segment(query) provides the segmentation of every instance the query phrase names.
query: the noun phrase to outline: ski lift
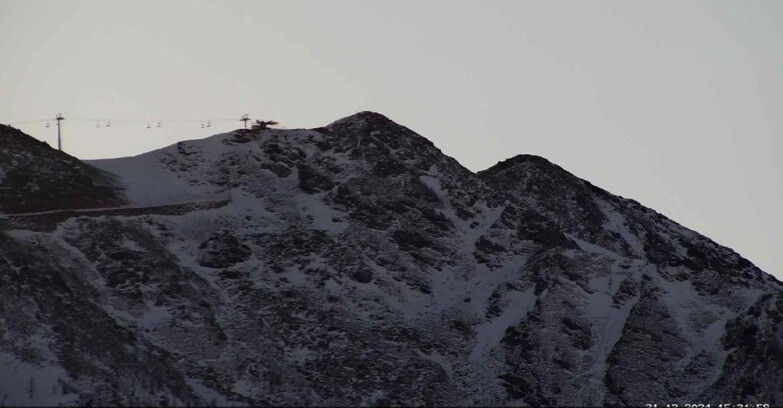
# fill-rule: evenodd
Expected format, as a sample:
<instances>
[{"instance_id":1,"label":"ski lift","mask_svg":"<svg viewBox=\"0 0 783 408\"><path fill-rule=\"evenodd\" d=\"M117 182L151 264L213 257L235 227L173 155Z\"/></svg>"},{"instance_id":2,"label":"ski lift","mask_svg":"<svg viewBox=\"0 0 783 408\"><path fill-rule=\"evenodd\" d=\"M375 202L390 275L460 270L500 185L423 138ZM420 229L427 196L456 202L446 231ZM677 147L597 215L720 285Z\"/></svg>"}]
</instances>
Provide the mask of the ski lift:
<instances>
[{"instance_id":1,"label":"ski lift","mask_svg":"<svg viewBox=\"0 0 783 408\"><path fill-rule=\"evenodd\" d=\"M94 127L99 128L100 128L100 122L96 122L96 126Z\"/></svg>"},{"instance_id":2,"label":"ski lift","mask_svg":"<svg viewBox=\"0 0 783 408\"><path fill-rule=\"evenodd\" d=\"M147 122L146 127L148 129L152 128L151 127L149 122Z\"/></svg>"},{"instance_id":3,"label":"ski lift","mask_svg":"<svg viewBox=\"0 0 783 408\"><path fill-rule=\"evenodd\" d=\"M50 126L49 122L47 120L45 127L49 128Z\"/></svg>"},{"instance_id":4,"label":"ski lift","mask_svg":"<svg viewBox=\"0 0 783 408\"><path fill-rule=\"evenodd\" d=\"M157 126L155 127L160 128L161 127L161 123L159 120L157 123Z\"/></svg>"},{"instance_id":5,"label":"ski lift","mask_svg":"<svg viewBox=\"0 0 783 408\"><path fill-rule=\"evenodd\" d=\"M107 128L111 126L110 120L109 122L107 119L105 127L107 127Z\"/></svg>"},{"instance_id":6,"label":"ski lift","mask_svg":"<svg viewBox=\"0 0 783 408\"><path fill-rule=\"evenodd\" d=\"M208 128L211 127L211 121L207 121L206 127Z\"/></svg>"},{"instance_id":7,"label":"ski lift","mask_svg":"<svg viewBox=\"0 0 783 408\"><path fill-rule=\"evenodd\" d=\"M201 127L202 129L206 127L205 126L204 122L201 122Z\"/></svg>"}]
</instances>

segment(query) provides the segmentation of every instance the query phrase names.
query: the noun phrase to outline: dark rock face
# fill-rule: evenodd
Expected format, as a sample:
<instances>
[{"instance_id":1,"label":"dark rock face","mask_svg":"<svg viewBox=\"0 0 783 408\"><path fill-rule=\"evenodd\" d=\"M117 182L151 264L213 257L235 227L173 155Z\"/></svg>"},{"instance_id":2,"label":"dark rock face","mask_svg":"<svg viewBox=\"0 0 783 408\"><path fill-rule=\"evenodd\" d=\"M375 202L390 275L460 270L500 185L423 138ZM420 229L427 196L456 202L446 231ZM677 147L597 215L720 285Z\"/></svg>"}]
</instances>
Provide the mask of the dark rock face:
<instances>
[{"instance_id":1,"label":"dark rock face","mask_svg":"<svg viewBox=\"0 0 783 408\"><path fill-rule=\"evenodd\" d=\"M615 345L607 360L607 369L605 380L608 392L607 401L613 404L636 406L657 398L678 399L688 395L687 381L680 377L679 364L687 354L688 342L682 336L678 329L676 320L672 319L672 312L660 298L663 294L658 288L643 280L639 300L632 308L623 331L623 336Z\"/></svg>"},{"instance_id":2,"label":"dark rock face","mask_svg":"<svg viewBox=\"0 0 783 408\"><path fill-rule=\"evenodd\" d=\"M212 268L226 268L248 259L251 254L250 248L246 245L240 242L239 239L228 230L225 230L211 236L205 241L198 246L201 252L198 261L199 265Z\"/></svg>"},{"instance_id":3,"label":"dark rock face","mask_svg":"<svg viewBox=\"0 0 783 408\"><path fill-rule=\"evenodd\" d=\"M734 398L738 396L751 403L767 403L773 406L780 406L783 402L779 394L769 394L767 390L767 381L781 384L783 380L781 376L783 365L783 340L781 334L783 319L783 297L778 293L764 295L742 314L727 323L725 333L721 340L728 354L721 377L710 388L709 392L724 398Z\"/></svg>"},{"instance_id":4,"label":"dark rock face","mask_svg":"<svg viewBox=\"0 0 783 408\"><path fill-rule=\"evenodd\" d=\"M0 212L15 213L111 206L121 205L125 202L121 191L112 175L85 164L67 154L60 152L12 127L0 124L0 199Z\"/></svg>"},{"instance_id":5,"label":"dark rock face","mask_svg":"<svg viewBox=\"0 0 783 408\"><path fill-rule=\"evenodd\" d=\"M608 220L594 199L593 194L603 192L589 183L579 179L543 158L529 155L519 155L498 164L487 170L479 172L479 176L500 191L505 192L516 202L521 201L532 204L524 207L528 217L539 218L534 222L539 225L547 224L552 228L560 230L564 225L569 226L563 231L579 237L599 238L601 242L610 242L616 239L605 233L603 225Z\"/></svg>"},{"instance_id":6,"label":"dark rock face","mask_svg":"<svg viewBox=\"0 0 783 408\"><path fill-rule=\"evenodd\" d=\"M328 191L335 186L329 177L320 174L312 168L303 164L299 164L298 167L299 185L302 190L303 191L309 194L313 194L319 192Z\"/></svg>"},{"instance_id":7,"label":"dark rock face","mask_svg":"<svg viewBox=\"0 0 783 408\"><path fill-rule=\"evenodd\" d=\"M737 254L635 202L614 196L537 156L516 156L476 175L443 154L425 138L377 113L363 112L318 129L238 131L199 141L187 141L143 156L151 178L174 174L183 182L209 190L231 189L233 202L181 212L135 211L54 218L50 229L32 231L12 219L4 223L0 239L0 392L9 394L4 403L123 405L426 405L636 406L648 403L737 402L782 404L783 297L781 284ZM53 154L20 138L0 153L2 170L13 177L12 158ZM87 182L77 174L63 173L62 186ZM75 162L72 166L79 175L103 174ZM13 381L23 381L18 388L2 388ZM70 195L68 188L45 193ZM31 379L39 391L26 390Z\"/></svg>"}]
</instances>

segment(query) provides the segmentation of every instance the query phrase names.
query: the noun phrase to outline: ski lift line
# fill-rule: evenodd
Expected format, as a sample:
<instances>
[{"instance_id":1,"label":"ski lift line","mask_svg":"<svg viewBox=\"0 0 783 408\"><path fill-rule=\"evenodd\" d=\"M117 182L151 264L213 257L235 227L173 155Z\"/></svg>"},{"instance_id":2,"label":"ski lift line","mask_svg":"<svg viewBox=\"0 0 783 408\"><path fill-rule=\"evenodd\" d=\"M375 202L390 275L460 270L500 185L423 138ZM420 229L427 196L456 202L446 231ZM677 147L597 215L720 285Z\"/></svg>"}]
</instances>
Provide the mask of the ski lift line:
<instances>
[{"instance_id":1,"label":"ski lift line","mask_svg":"<svg viewBox=\"0 0 783 408\"><path fill-rule=\"evenodd\" d=\"M242 119L232 118L221 118L189 119L120 119L104 118L74 117L69 117L68 121L87 122L99 122L122 123L143 123L152 122L164 124L167 123L192 123L197 124L209 122L231 122L242 121L247 117L243 115ZM49 123L55 120L54 118L48 118L44 119L33 119L20 121L6 122L10 125L39 124L44 124Z\"/></svg>"},{"instance_id":2,"label":"ski lift line","mask_svg":"<svg viewBox=\"0 0 783 408\"><path fill-rule=\"evenodd\" d=\"M11 125L15 125L40 123L44 123L52 120L54 119L42 119L40 120L28 120L22 121L10 122L7 124Z\"/></svg>"},{"instance_id":3,"label":"ski lift line","mask_svg":"<svg viewBox=\"0 0 783 408\"><path fill-rule=\"evenodd\" d=\"M73 121L102 122L109 121L115 123L145 123L149 122L160 123L198 123L210 121L213 122L232 122L239 121L236 119L117 119L95 118L74 118L72 119L68 118Z\"/></svg>"},{"instance_id":4,"label":"ski lift line","mask_svg":"<svg viewBox=\"0 0 783 408\"><path fill-rule=\"evenodd\" d=\"M114 119L105 117L101 118L93 117L94 118L84 117L74 117L73 121L74 120L80 120L93 121L100 120L104 121L106 120L129 121L133 121L137 122L142 121L148 121L146 120L154 121L161 120L159 121L180 122L195 122L207 120L220 121L236 121L241 120L236 118L216 118L205 116L204 118L198 119L168 118L170 119L162 118L152 117L141 119L126 118L120 119Z\"/></svg>"},{"instance_id":5,"label":"ski lift line","mask_svg":"<svg viewBox=\"0 0 783 408\"><path fill-rule=\"evenodd\" d=\"M85 122L94 122L97 129L101 129L101 123L104 123L103 129L111 127L111 122L120 123L146 123L146 129L152 129L154 123L154 128L161 128L163 123L200 123L200 127L203 129L212 127L212 122L234 122L238 119L219 118L211 119L143 119L119 119L99 118L69 117L68 121ZM61 113L57 113L53 120L56 124L57 132L57 149L62 151L62 136L61 121L66 119ZM44 124L46 128L50 128L51 118L45 119L9 122L10 125L34 124ZM256 120L253 129L255 129L259 126L274 125L279 123L272 121L264 121ZM247 122L250 121L249 114L243 114L238 121L245 123L243 128L247 129Z\"/></svg>"}]
</instances>

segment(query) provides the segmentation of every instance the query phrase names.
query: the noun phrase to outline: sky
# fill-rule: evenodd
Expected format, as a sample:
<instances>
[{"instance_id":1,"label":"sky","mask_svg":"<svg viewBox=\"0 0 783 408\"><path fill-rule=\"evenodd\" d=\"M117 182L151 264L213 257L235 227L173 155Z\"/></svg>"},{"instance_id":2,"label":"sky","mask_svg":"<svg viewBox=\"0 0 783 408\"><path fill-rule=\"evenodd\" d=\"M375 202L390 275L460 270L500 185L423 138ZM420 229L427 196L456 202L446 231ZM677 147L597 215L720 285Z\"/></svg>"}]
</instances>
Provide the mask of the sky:
<instances>
[{"instance_id":1,"label":"sky","mask_svg":"<svg viewBox=\"0 0 783 408\"><path fill-rule=\"evenodd\" d=\"M79 158L90 159L135 155L183 140L200 138L241 127L240 116L277 120L286 128L314 128L363 110L376 111L430 139L441 150L475 172L520 153L540 155L612 193L634 199L740 253L761 268L783 280L783 215L783 165L779 159L783 146L783 2L514 2L412 2L233 2L3 1L0 6L0 123L10 123L41 140L57 145L53 116L63 113L63 150Z\"/></svg>"}]
</instances>

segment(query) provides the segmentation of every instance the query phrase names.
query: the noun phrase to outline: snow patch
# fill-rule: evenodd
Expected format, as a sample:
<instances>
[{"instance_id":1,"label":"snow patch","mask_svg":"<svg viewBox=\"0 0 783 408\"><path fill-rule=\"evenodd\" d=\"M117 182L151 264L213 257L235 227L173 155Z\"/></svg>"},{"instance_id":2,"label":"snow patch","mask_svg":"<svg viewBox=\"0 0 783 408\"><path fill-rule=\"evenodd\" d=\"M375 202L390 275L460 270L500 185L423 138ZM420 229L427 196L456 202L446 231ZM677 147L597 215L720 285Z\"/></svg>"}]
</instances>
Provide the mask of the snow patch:
<instances>
[{"instance_id":1,"label":"snow patch","mask_svg":"<svg viewBox=\"0 0 783 408\"><path fill-rule=\"evenodd\" d=\"M69 376L62 368L49 365L34 365L28 362L20 361L10 354L0 351L0 406L30 406L34 407L63 405L70 406L75 405L80 395L71 393L64 393L63 382Z\"/></svg>"},{"instance_id":2,"label":"snow patch","mask_svg":"<svg viewBox=\"0 0 783 408\"><path fill-rule=\"evenodd\" d=\"M533 307L537 298L532 288L525 292L510 292L506 294L505 299L509 299L509 303L502 314L481 325L476 328L476 343L469 357L470 361L475 361L498 346L505 335L506 329L520 322L528 313Z\"/></svg>"},{"instance_id":3,"label":"snow patch","mask_svg":"<svg viewBox=\"0 0 783 408\"><path fill-rule=\"evenodd\" d=\"M628 220L619 212L615 209L613 205L601 199L597 198L594 200L607 219L607 220L604 224L604 228L610 231L620 234L623 240L628 243L633 250L634 255L640 259L645 259L644 244L641 239L630 231Z\"/></svg>"},{"instance_id":4,"label":"snow patch","mask_svg":"<svg viewBox=\"0 0 783 408\"><path fill-rule=\"evenodd\" d=\"M341 219L342 214L337 212L322 202L318 195L302 194L298 194L293 198L300 213L311 221L312 229L326 231L328 235L337 235L343 232L347 228L348 224L337 220Z\"/></svg>"},{"instance_id":5,"label":"snow patch","mask_svg":"<svg viewBox=\"0 0 783 408\"><path fill-rule=\"evenodd\" d=\"M191 378L185 378L186 382L198 397L199 397L210 406L221 406L219 407L235 406L237 402L229 400L221 394L203 384L200 380Z\"/></svg>"},{"instance_id":6,"label":"snow patch","mask_svg":"<svg viewBox=\"0 0 783 408\"><path fill-rule=\"evenodd\" d=\"M624 257L614 252L602 247L583 240L575 237L570 234L565 233L566 236L573 241L575 241L582 251L599 255L605 256L615 260L620 259L625 259Z\"/></svg>"}]
</instances>

